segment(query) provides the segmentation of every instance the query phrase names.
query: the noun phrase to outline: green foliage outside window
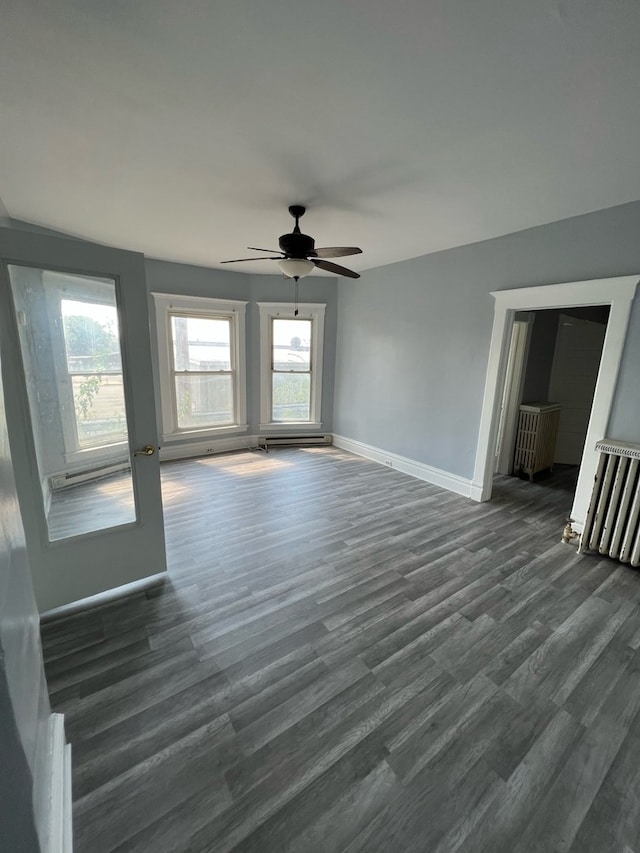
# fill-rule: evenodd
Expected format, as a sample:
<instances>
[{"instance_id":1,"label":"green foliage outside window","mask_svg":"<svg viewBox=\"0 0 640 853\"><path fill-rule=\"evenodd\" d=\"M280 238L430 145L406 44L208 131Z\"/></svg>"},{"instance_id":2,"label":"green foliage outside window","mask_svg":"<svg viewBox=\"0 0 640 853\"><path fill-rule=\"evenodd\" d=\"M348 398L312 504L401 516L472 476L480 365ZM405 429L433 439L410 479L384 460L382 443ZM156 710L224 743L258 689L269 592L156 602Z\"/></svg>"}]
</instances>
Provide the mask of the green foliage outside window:
<instances>
[{"instance_id":1,"label":"green foliage outside window","mask_svg":"<svg viewBox=\"0 0 640 853\"><path fill-rule=\"evenodd\" d=\"M83 315L68 315L63 317L65 342L70 373L79 372L92 372L81 381L75 395L75 404L85 420L89 420L95 398L102 384L102 372L120 369L119 342L118 337L111 330L108 324L102 324L93 318ZM115 414L118 419L122 421L122 415Z\"/></svg>"},{"instance_id":2,"label":"green foliage outside window","mask_svg":"<svg viewBox=\"0 0 640 853\"><path fill-rule=\"evenodd\" d=\"M75 384L74 401L77 415L81 415L83 424L95 418L94 404L103 382L103 373L121 371L120 361L119 340L108 324L82 314L71 314L63 317L65 340L69 373L80 378L79 374L85 374L79 383ZM121 430L124 423L124 412L113 412L110 418L113 427ZM83 428L80 422L77 427Z\"/></svg>"},{"instance_id":3,"label":"green foliage outside window","mask_svg":"<svg viewBox=\"0 0 640 853\"><path fill-rule=\"evenodd\" d=\"M310 394L310 375L306 373L293 372L289 373L273 373L272 403L274 420L308 420L309 416Z\"/></svg>"}]
</instances>

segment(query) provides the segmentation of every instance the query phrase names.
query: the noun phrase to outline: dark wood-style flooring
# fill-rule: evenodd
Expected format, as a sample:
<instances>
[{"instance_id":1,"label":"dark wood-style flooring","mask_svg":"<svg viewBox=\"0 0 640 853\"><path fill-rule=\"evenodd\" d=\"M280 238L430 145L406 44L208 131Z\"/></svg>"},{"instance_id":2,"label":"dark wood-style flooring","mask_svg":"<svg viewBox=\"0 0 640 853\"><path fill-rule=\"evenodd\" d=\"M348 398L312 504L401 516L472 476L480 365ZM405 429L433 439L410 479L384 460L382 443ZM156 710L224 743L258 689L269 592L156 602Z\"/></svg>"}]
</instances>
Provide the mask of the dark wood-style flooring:
<instances>
[{"instance_id":1,"label":"dark wood-style flooring","mask_svg":"<svg viewBox=\"0 0 640 853\"><path fill-rule=\"evenodd\" d=\"M573 475L561 474L542 484L501 477L491 503L478 504L334 448L236 454L165 465L163 477L171 581L161 586L42 627L52 706L66 715L67 736L73 744L75 853L235 851L317 853L481 853L640 853L640 574L615 562L578 554L559 540L572 497Z\"/></svg>"}]
</instances>

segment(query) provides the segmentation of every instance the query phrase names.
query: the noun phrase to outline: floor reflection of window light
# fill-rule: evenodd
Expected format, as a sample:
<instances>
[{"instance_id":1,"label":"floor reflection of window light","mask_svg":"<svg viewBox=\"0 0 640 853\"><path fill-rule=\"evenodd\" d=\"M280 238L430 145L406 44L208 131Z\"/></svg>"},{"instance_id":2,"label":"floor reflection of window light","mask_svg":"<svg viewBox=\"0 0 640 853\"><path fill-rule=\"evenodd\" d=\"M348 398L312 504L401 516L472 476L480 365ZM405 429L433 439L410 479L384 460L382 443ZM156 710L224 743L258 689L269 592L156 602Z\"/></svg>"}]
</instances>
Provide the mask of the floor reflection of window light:
<instances>
[{"instance_id":1,"label":"floor reflection of window light","mask_svg":"<svg viewBox=\"0 0 640 853\"><path fill-rule=\"evenodd\" d=\"M162 487L162 499L164 504L166 504L177 500L179 501L186 497L189 493L193 491L193 488L175 483L169 483L163 482Z\"/></svg>"},{"instance_id":2,"label":"floor reflection of window light","mask_svg":"<svg viewBox=\"0 0 640 853\"><path fill-rule=\"evenodd\" d=\"M252 456L232 461L222 462L219 458L215 460L217 470L221 470L228 474L242 477L263 475L272 470L288 468L292 466L293 463L264 455L258 456ZM205 465L209 464L209 460L200 458L199 463Z\"/></svg>"}]
</instances>

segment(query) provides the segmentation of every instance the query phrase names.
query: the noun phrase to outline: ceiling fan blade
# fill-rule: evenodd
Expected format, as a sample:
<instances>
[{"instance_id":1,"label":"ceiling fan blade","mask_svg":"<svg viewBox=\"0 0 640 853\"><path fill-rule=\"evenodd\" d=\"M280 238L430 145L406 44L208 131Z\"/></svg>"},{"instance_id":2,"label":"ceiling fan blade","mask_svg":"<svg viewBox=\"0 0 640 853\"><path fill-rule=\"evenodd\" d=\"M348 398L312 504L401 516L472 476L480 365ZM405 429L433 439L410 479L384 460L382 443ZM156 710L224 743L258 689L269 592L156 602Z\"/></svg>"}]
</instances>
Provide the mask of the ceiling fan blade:
<instances>
[{"instance_id":1,"label":"ceiling fan blade","mask_svg":"<svg viewBox=\"0 0 640 853\"><path fill-rule=\"evenodd\" d=\"M282 258L280 256L276 257L268 256L266 257L258 257L250 258L234 259L222 261L219 263L231 263L251 261L260 260L281 260Z\"/></svg>"},{"instance_id":2,"label":"ceiling fan blade","mask_svg":"<svg viewBox=\"0 0 640 853\"><path fill-rule=\"evenodd\" d=\"M328 272L332 272L344 276L352 278L360 278L359 274L342 266L327 261L310 258L315 265L315 266Z\"/></svg>"},{"instance_id":3,"label":"ceiling fan blade","mask_svg":"<svg viewBox=\"0 0 640 853\"><path fill-rule=\"evenodd\" d=\"M248 248L249 250L256 251L262 251L272 253L278 252L281 250L272 250L263 248L249 247Z\"/></svg>"},{"instance_id":4,"label":"ceiling fan blade","mask_svg":"<svg viewBox=\"0 0 640 853\"><path fill-rule=\"evenodd\" d=\"M361 249L356 247L325 247L316 249L310 254L314 257L323 258L328 258L341 257L363 253Z\"/></svg>"}]
</instances>

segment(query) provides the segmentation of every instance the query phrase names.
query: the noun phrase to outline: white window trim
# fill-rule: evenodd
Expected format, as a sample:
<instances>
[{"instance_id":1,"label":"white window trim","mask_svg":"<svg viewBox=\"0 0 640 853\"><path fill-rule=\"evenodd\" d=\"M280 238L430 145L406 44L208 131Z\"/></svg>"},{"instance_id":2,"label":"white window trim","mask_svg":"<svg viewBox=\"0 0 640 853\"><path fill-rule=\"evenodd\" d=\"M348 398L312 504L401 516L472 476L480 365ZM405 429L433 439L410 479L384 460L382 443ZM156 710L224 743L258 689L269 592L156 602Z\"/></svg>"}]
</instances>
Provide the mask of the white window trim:
<instances>
[{"instance_id":1,"label":"white window trim","mask_svg":"<svg viewBox=\"0 0 640 853\"><path fill-rule=\"evenodd\" d=\"M44 284L44 290L50 316L57 317L57 323L51 326L51 349L58 397L64 448L62 454L65 463L79 467L98 464L111 459L116 455L128 455L128 442L126 438L108 443L87 447L81 447L78 438L78 432L72 388L72 375L68 369L61 303L64 299L96 304L111 305L111 297L115 296L116 302L113 306L119 311L116 280L101 281L101 277L92 278L92 286L95 292L94 298L90 298L83 286L85 276L76 277L71 274L58 275L55 271L46 270L47 278ZM128 414L125 400L125 432L128 432ZM103 285L104 295L102 301L99 297L100 284ZM121 348L121 329L117 328ZM124 356L123 358L122 372L124 381Z\"/></svg>"},{"instance_id":2,"label":"white window trim","mask_svg":"<svg viewBox=\"0 0 640 853\"><path fill-rule=\"evenodd\" d=\"M322 425L321 416L322 394L322 375L324 344L324 321L326 304L322 303L301 303L296 306L299 314L295 315L296 305L289 303L258 302L260 317L260 431L305 430L321 429ZM271 346L272 318L312 321L311 371L310 418L304 421L272 421Z\"/></svg>"},{"instance_id":3,"label":"white window trim","mask_svg":"<svg viewBox=\"0 0 640 853\"><path fill-rule=\"evenodd\" d=\"M161 437L164 442L200 437L204 438L244 432L249 428L246 419L246 339L245 322L247 301L229 300L153 292L156 318L161 415ZM182 312L194 315L210 316L214 314L221 316L227 315L233 322L233 361L236 366L236 374L234 406L236 414L236 424L187 430L178 428L173 396L170 316L172 312Z\"/></svg>"},{"instance_id":4,"label":"white window trim","mask_svg":"<svg viewBox=\"0 0 640 853\"><path fill-rule=\"evenodd\" d=\"M110 461L115 457L121 456L124 458L129 458L129 446L127 442L121 441L95 447L82 449L65 453L64 458L65 462L72 464L77 463L81 468L87 464L96 464L103 461Z\"/></svg>"}]
</instances>

